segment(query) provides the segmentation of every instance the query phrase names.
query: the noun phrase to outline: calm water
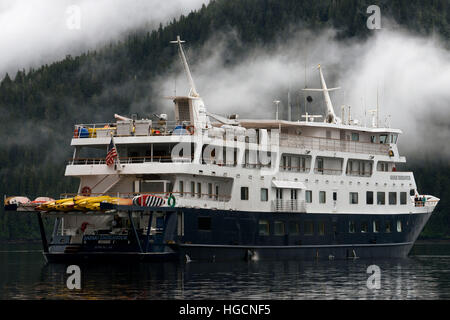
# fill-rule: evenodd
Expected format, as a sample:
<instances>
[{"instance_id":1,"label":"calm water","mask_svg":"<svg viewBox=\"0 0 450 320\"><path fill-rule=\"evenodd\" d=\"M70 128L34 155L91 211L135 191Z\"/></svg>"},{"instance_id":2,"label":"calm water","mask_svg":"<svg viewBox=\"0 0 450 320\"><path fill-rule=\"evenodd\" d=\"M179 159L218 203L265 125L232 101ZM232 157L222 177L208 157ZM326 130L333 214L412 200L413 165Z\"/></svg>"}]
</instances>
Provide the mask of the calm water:
<instances>
[{"instance_id":1,"label":"calm water","mask_svg":"<svg viewBox=\"0 0 450 320\"><path fill-rule=\"evenodd\" d=\"M82 290L69 290L66 286L66 265L45 264L38 244L14 244L0 245L0 299L318 299L450 299L450 244L446 244L418 244L413 248L412 256L406 259L371 261L364 260L299 262L295 261L264 261L221 263L168 263L128 265L80 265L82 273ZM381 269L381 290L371 290L366 287L367 276L366 269L370 264L377 264Z\"/></svg>"}]
</instances>

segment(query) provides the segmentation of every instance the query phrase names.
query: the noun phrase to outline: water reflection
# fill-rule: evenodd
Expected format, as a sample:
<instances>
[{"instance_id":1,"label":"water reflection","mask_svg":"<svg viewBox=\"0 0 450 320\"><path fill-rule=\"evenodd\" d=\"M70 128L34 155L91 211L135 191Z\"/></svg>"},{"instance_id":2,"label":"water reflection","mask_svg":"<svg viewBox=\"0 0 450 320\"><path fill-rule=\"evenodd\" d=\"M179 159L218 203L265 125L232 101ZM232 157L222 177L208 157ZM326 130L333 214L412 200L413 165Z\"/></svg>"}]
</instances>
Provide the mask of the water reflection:
<instances>
[{"instance_id":1,"label":"water reflection","mask_svg":"<svg viewBox=\"0 0 450 320\"><path fill-rule=\"evenodd\" d=\"M326 261L260 261L224 263L214 263L192 262L187 264L181 263L112 264L80 265L82 273L82 290L70 290L66 288L66 264L46 264L40 253L28 247L29 252L16 252L10 247L10 251L0 249L0 299L7 299L450 299L450 276L448 268L450 257L443 254L427 256L425 252L420 252L415 256L406 259L370 261L366 260ZM377 264L381 269L381 290L367 289L366 282L369 275L365 272L370 264ZM445 253L450 254L450 245Z\"/></svg>"}]
</instances>

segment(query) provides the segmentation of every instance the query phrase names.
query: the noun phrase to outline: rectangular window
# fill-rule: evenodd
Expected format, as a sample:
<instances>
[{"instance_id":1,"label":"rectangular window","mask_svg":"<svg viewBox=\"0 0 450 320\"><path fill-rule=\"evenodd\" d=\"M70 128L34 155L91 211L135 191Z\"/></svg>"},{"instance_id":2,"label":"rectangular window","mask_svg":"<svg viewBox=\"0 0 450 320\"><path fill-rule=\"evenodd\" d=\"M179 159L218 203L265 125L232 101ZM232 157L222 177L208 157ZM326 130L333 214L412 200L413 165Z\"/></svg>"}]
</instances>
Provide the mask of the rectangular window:
<instances>
[{"instance_id":1,"label":"rectangular window","mask_svg":"<svg viewBox=\"0 0 450 320\"><path fill-rule=\"evenodd\" d=\"M349 194L349 198L350 204L358 204L358 193L356 192L350 192Z\"/></svg>"},{"instance_id":2,"label":"rectangular window","mask_svg":"<svg viewBox=\"0 0 450 320\"><path fill-rule=\"evenodd\" d=\"M319 173L323 173L323 168L324 170L323 163L323 158L317 158L317 172Z\"/></svg>"},{"instance_id":3,"label":"rectangular window","mask_svg":"<svg viewBox=\"0 0 450 320\"><path fill-rule=\"evenodd\" d=\"M184 194L184 181L179 181L179 195L181 198Z\"/></svg>"},{"instance_id":4,"label":"rectangular window","mask_svg":"<svg viewBox=\"0 0 450 320\"><path fill-rule=\"evenodd\" d=\"M303 173L306 169L306 158L302 157L301 159L301 163L300 167L302 168L300 168Z\"/></svg>"},{"instance_id":5,"label":"rectangular window","mask_svg":"<svg viewBox=\"0 0 450 320\"><path fill-rule=\"evenodd\" d=\"M268 189L266 188L261 188L261 201L268 201Z\"/></svg>"},{"instance_id":6,"label":"rectangular window","mask_svg":"<svg viewBox=\"0 0 450 320\"><path fill-rule=\"evenodd\" d=\"M268 221L266 220L260 220L259 223L259 235L266 236L270 235L270 226Z\"/></svg>"},{"instance_id":7,"label":"rectangular window","mask_svg":"<svg viewBox=\"0 0 450 320\"><path fill-rule=\"evenodd\" d=\"M249 198L248 187L241 187L241 200L248 200Z\"/></svg>"},{"instance_id":8,"label":"rectangular window","mask_svg":"<svg viewBox=\"0 0 450 320\"><path fill-rule=\"evenodd\" d=\"M402 232L402 222L399 220L397 220L397 232Z\"/></svg>"},{"instance_id":9,"label":"rectangular window","mask_svg":"<svg viewBox=\"0 0 450 320\"><path fill-rule=\"evenodd\" d=\"M208 183L208 197L211 198L212 198L213 194L213 188L212 183Z\"/></svg>"},{"instance_id":10,"label":"rectangular window","mask_svg":"<svg viewBox=\"0 0 450 320\"><path fill-rule=\"evenodd\" d=\"M356 230L355 226L355 222L353 221L349 221L349 233L355 233L355 228Z\"/></svg>"},{"instance_id":11,"label":"rectangular window","mask_svg":"<svg viewBox=\"0 0 450 320\"><path fill-rule=\"evenodd\" d=\"M381 136L380 134L380 143L383 144L387 143L388 142L387 140L388 136L386 134L382 134Z\"/></svg>"},{"instance_id":12,"label":"rectangular window","mask_svg":"<svg viewBox=\"0 0 450 320\"><path fill-rule=\"evenodd\" d=\"M310 190L306 190L305 195L306 204L307 203L312 203L312 191Z\"/></svg>"},{"instance_id":13,"label":"rectangular window","mask_svg":"<svg viewBox=\"0 0 450 320\"><path fill-rule=\"evenodd\" d=\"M367 233L368 231L368 223L367 221L363 221L362 223L361 221L361 233Z\"/></svg>"},{"instance_id":14,"label":"rectangular window","mask_svg":"<svg viewBox=\"0 0 450 320\"><path fill-rule=\"evenodd\" d=\"M289 234L292 235L298 235L300 232L299 224L296 222L290 222L289 225Z\"/></svg>"},{"instance_id":15,"label":"rectangular window","mask_svg":"<svg viewBox=\"0 0 450 320\"><path fill-rule=\"evenodd\" d=\"M367 191L366 194L366 204L373 204L373 192L371 191Z\"/></svg>"},{"instance_id":16,"label":"rectangular window","mask_svg":"<svg viewBox=\"0 0 450 320\"><path fill-rule=\"evenodd\" d=\"M280 236L285 235L285 223L281 221L275 221L274 224L274 234Z\"/></svg>"},{"instance_id":17,"label":"rectangular window","mask_svg":"<svg viewBox=\"0 0 450 320\"><path fill-rule=\"evenodd\" d=\"M402 205L406 205L407 203L407 192L400 192L400 204Z\"/></svg>"},{"instance_id":18,"label":"rectangular window","mask_svg":"<svg viewBox=\"0 0 450 320\"><path fill-rule=\"evenodd\" d=\"M326 203L326 192L324 191L319 191L319 203L324 204L322 203Z\"/></svg>"},{"instance_id":19,"label":"rectangular window","mask_svg":"<svg viewBox=\"0 0 450 320\"><path fill-rule=\"evenodd\" d=\"M305 225L304 232L305 235L313 235L314 232L313 223L312 221L305 221Z\"/></svg>"},{"instance_id":20,"label":"rectangular window","mask_svg":"<svg viewBox=\"0 0 450 320\"><path fill-rule=\"evenodd\" d=\"M201 186L202 186L200 182L198 183L197 184L197 194L198 198L201 198L202 196L202 190Z\"/></svg>"},{"instance_id":21,"label":"rectangular window","mask_svg":"<svg viewBox=\"0 0 450 320\"><path fill-rule=\"evenodd\" d=\"M397 193L395 192L389 192L389 205L396 205L397 203Z\"/></svg>"},{"instance_id":22,"label":"rectangular window","mask_svg":"<svg viewBox=\"0 0 450 320\"><path fill-rule=\"evenodd\" d=\"M389 221L385 221L385 232L387 233L391 233L391 221L387 220Z\"/></svg>"},{"instance_id":23,"label":"rectangular window","mask_svg":"<svg viewBox=\"0 0 450 320\"><path fill-rule=\"evenodd\" d=\"M215 200L218 200L219 196L219 187L217 184L215 187Z\"/></svg>"},{"instance_id":24,"label":"rectangular window","mask_svg":"<svg viewBox=\"0 0 450 320\"><path fill-rule=\"evenodd\" d=\"M319 221L318 227L319 235L325 235L325 222L321 221L320 223Z\"/></svg>"},{"instance_id":25,"label":"rectangular window","mask_svg":"<svg viewBox=\"0 0 450 320\"><path fill-rule=\"evenodd\" d=\"M376 136L371 136L370 139L371 143L376 143Z\"/></svg>"},{"instance_id":26,"label":"rectangular window","mask_svg":"<svg viewBox=\"0 0 450 320\"><path fill-rule=\"evenodd\" d=\"M359 141L359 133L352 133L352 141Z\"/></svg>"},{"instance_id":27,"label":"rectangular window","mask_svg":"<svg viewBox=\"0 0 450 320\"><path fill-rule=\"evenodd\" d=\"M380 205L385 205L385 192L377 192L377 204Z\"/></svg>"},{"instance_id":28,"label":"rectangular window","mask_svg":"<svg viewBox=\"0 0 450 320\"><path fill-rule=\"evenodd\" d=\"M378 233L380 229L380 225L379 221L373 221L373 231L374 233Z\"/></svg>"},{"instance_id":29,"label":"rectangular window","mask_svg":"<svg viewBox=\"0 0 450 320\"><path fill-rule=\"evenodd\" d=\"M190 193L191 191L191 197L194 197L195 195L195 182L193 181L191 181L191 188Z\"/></svg>"},{"instance_id":30,"label":"rectangular window","mask_svg":"<svg viewBox=\"0 0 450 320\"><path fill-rule=\"evenodd\" d=\"M337 201L337 192L333 192L333 201Z\"/></svg>"},{"instance_id":31,"label":"rectangular window","mask_svg":"<svg viewBox=\"0 0 450 320\"><path fill-rule=\"evenodd\" d=\"M198 217L198 230L207 231L211 231L211 217Z\"/></svg>"}]
</instances>

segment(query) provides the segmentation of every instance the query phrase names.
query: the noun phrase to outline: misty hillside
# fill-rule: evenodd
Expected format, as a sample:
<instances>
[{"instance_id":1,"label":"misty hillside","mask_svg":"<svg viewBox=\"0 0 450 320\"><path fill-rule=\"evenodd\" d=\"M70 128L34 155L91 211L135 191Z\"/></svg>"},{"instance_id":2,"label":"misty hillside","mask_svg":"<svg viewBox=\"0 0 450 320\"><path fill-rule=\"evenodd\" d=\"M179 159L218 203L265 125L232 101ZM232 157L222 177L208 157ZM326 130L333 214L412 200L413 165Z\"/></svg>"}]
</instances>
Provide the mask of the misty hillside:
<instances>
[{"instance_id":1,"label":"misty hillside","mask_svg":"<svg viewBox=\"0 0 450 320\"><path fill-rule=\"evenodd\" d=\"M195 63L204 57L196 53L207 43L224 34L233 34L220 44L225 46L226 57L222 60L223 68L231 68L240 61L247 59L252 48L259 47L269 52L280 44L288 42L293 34L303 30L312 30L318 32L329 29L335 30L334 39L344 44L348 41L361 41L373 35L366 25L366 8L372 4L378 4L391 29L402 28L423 36L438 36L444 40L448 50L450 35L450 5L448 0L420 1L388 0L383 1L329 0L310 1L288 0L216 0L198 10L160 27L156 30L137 30L99 50L87 52L79 56L68 56L63 60L31 70L18 70L16 74L5 74L0 84L0 106L2 113L0 120L0 194L56 197L65 192L75 192L78 181L63 177L66 160L71 156L70 141L75 123L107 122L111 120L114 113L126 115L136 113L142 117L151 115L156 109L161 97L172 92L162 92L152 84L168 73L181 72L176 49L170 42L180 35L186 41L190 62ZM433 194L441 199L438 209L424 231L423 236L434 237L450 237L450 167L447 161L435 162L424 162L407 165L414 171L419 188L424 194ZM0 212L0 239L34 239L39 237L36 221L27 216L12 217L16 214Z\"/></svg>"}]
</instances>

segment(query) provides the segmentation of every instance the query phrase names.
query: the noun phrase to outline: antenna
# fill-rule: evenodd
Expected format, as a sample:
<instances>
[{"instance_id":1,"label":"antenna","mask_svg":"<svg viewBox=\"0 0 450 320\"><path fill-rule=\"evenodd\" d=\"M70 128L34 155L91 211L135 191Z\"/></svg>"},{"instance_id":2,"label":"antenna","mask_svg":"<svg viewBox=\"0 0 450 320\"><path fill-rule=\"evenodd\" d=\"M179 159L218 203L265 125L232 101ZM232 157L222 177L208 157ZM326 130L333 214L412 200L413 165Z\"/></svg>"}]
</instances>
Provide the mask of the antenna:
<instances>
[{"instance_id":1,"label":"antenna","mask_svg":"<svg viewBox=\"0 0 450 320\"><path fill-rule=\"evenodd\" d=\"M377 101L376 104L377 120L377 128L379 125L379 106L378 91L378 83L377 86L377 97L376 95L377 100L375 101Z\"/></svg>"},{"instance_id":2,"label":"antenna","mask_svg":"<svg viewBox=\"0 0 450 320\"><path fill-rule=\"evenodd\" d=\"M289 82L288 97L287 96L288 101L288 121L291 121L291 103L290 92L291 86Z\"/></svg>"},{"instance_id":3,"label":"antenna","mask_svg":"<svg viewBox=\"0 0 450 320\"><path fill-rule=\"evenodd\" d=\"M196 89L190 70L181 44L185 42L185 41L180 40L180 36L178 34L177 39L178 40L172 41L169 43L178 44L179 50L179 54L183 64L187 77L191 87L190 92L190 96L196 97L200 97Z\"/></svg>"},{"instance_id":4,"label":"antenna","mask_svg":"<svg viewBox=\"0 0 450 320\"><path fill-rule=\"evenodd\" d=\"M323 94L325 102L327 109L326 122L331 123L341 123L341 119L336 116L329 94L330 91L332 91L340 89L340 87L332 88L328 89L322 72L320 64L319 63L318 67L322 88L323 89L302 89L305 91L316 91L323 92Z\"/></svg>"},{"instance_id":5,"label":"antenna","mask_svg":"<svg viewBox=\"0 0 450 320\"><path fill-rule=\"evenodd\" d=\"M274 100L276 101L272 101L275 103L276 107L276 120L277 120L279 119L278 114L279 116L279 105L280 101L278 100Z\"/></svg>"}]
</instances>

